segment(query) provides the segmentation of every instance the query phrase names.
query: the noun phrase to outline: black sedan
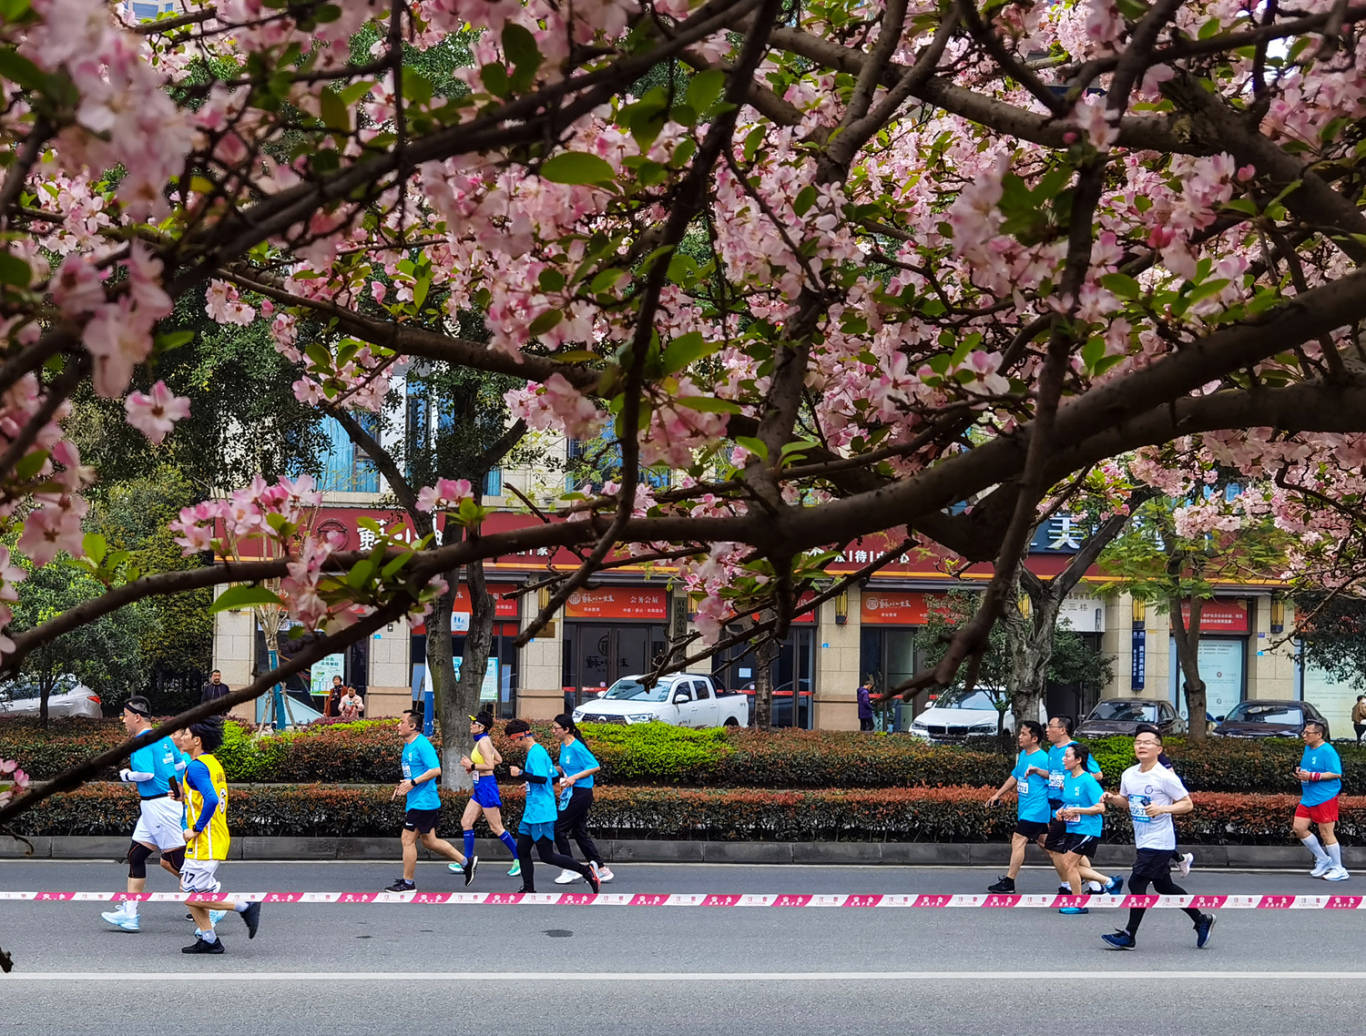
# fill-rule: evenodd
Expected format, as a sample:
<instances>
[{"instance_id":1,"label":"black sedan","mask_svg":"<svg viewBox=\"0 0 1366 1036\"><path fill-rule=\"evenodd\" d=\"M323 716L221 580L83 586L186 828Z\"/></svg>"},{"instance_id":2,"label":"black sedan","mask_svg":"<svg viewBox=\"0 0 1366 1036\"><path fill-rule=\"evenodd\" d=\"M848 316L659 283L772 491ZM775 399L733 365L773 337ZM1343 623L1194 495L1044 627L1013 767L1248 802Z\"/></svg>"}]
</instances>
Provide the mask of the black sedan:
<instances>
[{"instance_id":1,"label":"black sedan","mask_svg":"<svg viewBox=\"0 0 1366 1036\"><path fill-rule=\"evenodd\" d=\"M1311 703L1291 700L1248 700L1235 705L1226 716L1216 717L1217 724L1212 733L1215 737L1249 738L1284 737L1300 738L1306 722L1312 720L1323 724L1325 739L1331 740L1326 720Z\"/></svg>"},{"instance_id":2,"label":"black sedan","mask_svg":"<svg viewBox=\"0 0 1366 1036\"><path fill-rule=\"evenodd\" d=\"M1140 723L1154 725L1165 735L1184 733L1186 725L1169 702L1160 699L1116 698L1101 701L1082 722L1076 732L1077 736L1094 738L1115 735L1134 735Z\"/></svg>"}]
</instances>

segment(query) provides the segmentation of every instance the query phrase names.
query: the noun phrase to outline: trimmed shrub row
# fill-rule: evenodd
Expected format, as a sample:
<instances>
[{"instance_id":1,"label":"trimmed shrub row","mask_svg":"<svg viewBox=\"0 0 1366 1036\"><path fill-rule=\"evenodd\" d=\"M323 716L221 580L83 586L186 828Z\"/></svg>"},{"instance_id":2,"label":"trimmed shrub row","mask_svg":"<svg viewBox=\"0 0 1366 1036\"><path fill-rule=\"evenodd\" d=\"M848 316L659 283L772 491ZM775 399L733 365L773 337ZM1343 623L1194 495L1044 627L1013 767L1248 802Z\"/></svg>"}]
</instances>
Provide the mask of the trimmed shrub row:
<instances>
[{"instance_id":1,"label":"trimmed shrub row","mask_svg":"<svg viewBox=\"0 0 1366 1036\"><path fill-rule=\"evenodd\" d=\"M598 791L589 826L601 837L730 841L1007 842L1016 815L1012 806L989 810L983 805L990 789L957 787L862 790L765 791L756 789L672 790L653 788L607 787ZM403 818L402 802L390 802L390 788L345 789L259 785L235 787L230 792L230 818L233 836L397 837ZM1195 795L1196 811L1177 820L1180 844L1292 844L1291 819L1297 797L1285 795L1250 796L1204 793ZM15 829L27 835L127 835L137 819L137 802L127 788L116 784L91 784L74 793L53 797L19 818ZM1366 836L1366 796L1343 799L1338 835L1351 844ZM1133 838L1128 814L1113 809L1106 814L1105 842L1123 843ZM503 788L505 825L515 830L524 798L521 787ZM455 834L464 798L443 793L445 835Z\"/></svg>"},{"instance_id":2,"label":"trimmed shrub row","mask_svg":"<svg viewBox=\"0 0 1366 1036\"><path fill-rule=\"evenodd\" d=\"M850 732L691 730L653 724L635 727L586 725L584 734L603 767L603 784L672 787L846 788L850 789L1000 785L1012 762L995 753L954 746L931 746L905 735L877 736ZM227 741L217 754L232 782L380 784L399 780L399 744L392 721L363 721L259 738L233 722L226 726ZM1173 738L1166 747L1187 786L1193 791L1297 793L1293 772L1303 747L1294 742L1209 741L1197 749ZM0 720L0 758L14 758L37 779L48 779L77 762L123 740L119 723L59 723L45 732L24 721ZM1089 743L1113 787L1123 769L1133 763L1131 738L1110 738ZM1366 750L1340 745L1349 790L1366 788ZM496 734L495 741L508 762L521 762L523 753ZM543 743L552 744L544 727L537 732Z\"/></svg>"}]
</instances>

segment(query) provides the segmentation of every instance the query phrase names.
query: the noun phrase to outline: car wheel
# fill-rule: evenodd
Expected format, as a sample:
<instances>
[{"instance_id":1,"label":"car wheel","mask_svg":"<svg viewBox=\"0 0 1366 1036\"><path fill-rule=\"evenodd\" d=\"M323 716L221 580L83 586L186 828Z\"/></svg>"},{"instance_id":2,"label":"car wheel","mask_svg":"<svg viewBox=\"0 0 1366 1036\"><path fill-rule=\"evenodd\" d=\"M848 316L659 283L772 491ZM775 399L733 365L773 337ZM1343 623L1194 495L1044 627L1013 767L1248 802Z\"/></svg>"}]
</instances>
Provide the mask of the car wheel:
<instances>
[{"instance_id":1,"label":"car wheel","mask_svg":"<svg viewBox=\"0 0 1366 1036\"><path fill-rule=\"evenodd\" d=\"M724 722L723 726L730 727L738 727L738 721L733 717L728 717Z\"/></svg>"}]
</instances>

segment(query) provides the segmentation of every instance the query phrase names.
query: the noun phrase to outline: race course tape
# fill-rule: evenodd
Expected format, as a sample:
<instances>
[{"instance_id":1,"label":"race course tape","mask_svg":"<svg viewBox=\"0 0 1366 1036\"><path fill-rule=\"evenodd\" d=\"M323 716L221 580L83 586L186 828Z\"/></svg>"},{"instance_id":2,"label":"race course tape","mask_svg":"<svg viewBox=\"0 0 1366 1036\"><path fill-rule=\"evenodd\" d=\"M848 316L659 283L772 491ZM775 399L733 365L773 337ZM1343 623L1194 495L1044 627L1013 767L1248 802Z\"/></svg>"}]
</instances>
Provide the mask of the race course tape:
<instances>
[{"instance_id":1,"label":"race course tape","mask_svg":"<svg viewBox=\"0 0 1366 1036\"><path fill-rule=\"evenodd\" d=\"M790 908L1022 908L1052 909L1065 907L1186 909L1321 910L1366 910L1366 896L1310 895L1091 895L1083 896L1041 895L827 894L504 893L430 892L223 892L215 894L46 891L0 891L0 901L67 902L114 902L134 900L151 903L212 902L223 898L270 903L365 905L369 904L478 906L720 907L725 908L767 907Z\"/></svg>"}]
</instances>

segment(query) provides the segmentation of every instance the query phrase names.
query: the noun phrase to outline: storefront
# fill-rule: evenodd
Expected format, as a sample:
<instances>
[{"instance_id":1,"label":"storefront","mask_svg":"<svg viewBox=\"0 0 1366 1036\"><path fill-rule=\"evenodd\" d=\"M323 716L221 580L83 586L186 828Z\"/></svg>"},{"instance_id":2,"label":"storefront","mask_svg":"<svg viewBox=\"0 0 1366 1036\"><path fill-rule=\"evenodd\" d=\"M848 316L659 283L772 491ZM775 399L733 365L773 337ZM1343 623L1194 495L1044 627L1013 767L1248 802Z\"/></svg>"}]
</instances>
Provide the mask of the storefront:
<instances>
[{"instance_id":1,"label":"storefront","mask_svg":"<svg viewBox=\"0 0 1366 1036\"><path fill-rule=\"evenodd\" d=\"M486 585L495 602L495 616L489 658L480 695L481 706L490 707L500 719L515 717L519 667L515 639L520 630L520 598L506 596L517 590L513 584L490 583ZM460 672L472 607L467 587L462 584L458 587L452 613L452 652L457 678ZM410 663L413 688L421 687L426 661L426 625L421 624L413 628L410 640Z\"/></svg>"},{"instance_id":2,"label":"storefront","mask_svg":"<svg viewBox=\"0 0 1366 1036\"><path fill-rule=\"evenodd\" d=\"M883 590L869 585L860 597L860 671L855 678L860 681L866 680L874 694L882 693L909 680L925 667L924 652L915 639L927 623L931 598L938 596L921 591ZM875 720L878 729L906 730L915 715L926 709L930 691L921 691L905 704L897 699L888 710L879 710Z\"/></svg>"},{"instance_id":3,"label":"storefront","mask_svg":"<svg viewBox=\"0 0 1366 1036\"><path fill-rule=\"evenodd\" d=\"M795 617L771 664L773 694L771 719L774 726L792 726L794 693L797 701L796 726L811 730L813 718L816 630L816 614L814 610ZM712 657L711 666L714 677L724 688L743 691L751 696L750 715L753 719L753 701L757 672L757 664L754 649L747 643L724 649ZM814 593L802 595L799 604L805 604L814 599Z\"/></svg>"},{"instance_id":4,"label":"storefront","mask_svg":"<svg viewBox=\"0 0 1366 1036\"><path fill-rule=\"evenodd\" d=\"M584 692L605 689L623 676L645 673L662 659L667 649L667 630L669 619L669 592L663 588L635 586L611 586L574 591L563 608L562 683L566 698L577 704Z\"/></svg>"},{"instance_id":5,"label":"storefront","mask_svg":"<svg viewBox=\"0 0 1366 1036\"><path fill-rule=\"evenodd\" d=\"M1201 678L1206 686L1207 711L1212 719L1224 716L1246 696L1248 643L1251 630L1252 607L1246 599L1215 599L1202 602L1198 663ZM1182 675L1174 637L1171 637L1169 696L1184 719L1189 719ZM1189 603L1182 605L1183 620L1189 623L1190 607Z\"/></svg>"}]
</instances>

